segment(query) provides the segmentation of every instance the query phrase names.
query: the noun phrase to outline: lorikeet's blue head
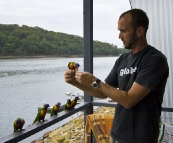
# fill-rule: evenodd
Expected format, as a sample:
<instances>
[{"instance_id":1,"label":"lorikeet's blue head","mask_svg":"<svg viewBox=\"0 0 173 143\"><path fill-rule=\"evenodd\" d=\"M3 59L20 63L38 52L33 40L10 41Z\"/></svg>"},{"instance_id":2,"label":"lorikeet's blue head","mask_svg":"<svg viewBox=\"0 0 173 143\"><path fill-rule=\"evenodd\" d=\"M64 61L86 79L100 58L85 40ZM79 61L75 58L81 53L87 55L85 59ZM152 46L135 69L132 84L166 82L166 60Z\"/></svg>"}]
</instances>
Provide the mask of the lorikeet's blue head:
<instances>
[{"instance_id":1,"label":"lorikeet's blue head","mask_svg":"<svg viewBox=\"0 0 173 143\"><path fill-rule=\"evenodd\" d=\"M71 102L70 98L69 100L68 98L67 103L69 103L70 105Z\"/></svg>"},{"instance_id":2,"label":"lorikeet's blue head","mask_svg":"<svg viewBox=\"0 0 173 143\"><path fill-rule=\"evenodd\" d=\"M74 67L75 65L75 68L79 68L80 64L79 66L79 63L75 63Z\"/></svg>"},{"instance_id":3,"label":"lorikeet's blue head","mask_svg":"<svg viewBox=\"0 0 173 143\"><path fill-rule=\"evenodd\" d=\"M49 104L44 104L43 107L46 111L49 106L50 108Z\"/></svg>"},{"instance_id":4,"label":"lorikeet's blue head","mask_svg":"<svg viewBox=\"0 0 173 143\"><path fill-rule=\"evenodd\" d=\"M16 124L21 124L22 122L21 118L18 118L15 120Z\"/></svg>"},{"instance_id":5,"label":"lorikeet's blue head","mask_svg":"<svg viewBox=\"0 0 173 143\"><path fill-rule=\"evenodd\" d=\"M25 121L23 118L17 118L15 121L15 125L18 126L24 125Z\"/></svg>"},{"instance_id":6,"label":"lorikeet's blue head","mask_svg":"<svg viewBox=\"0 0 173 143\"><path fill-rule=\"evenodd\" d=\"M75 100L78 100L80 98L77 96L76 95Z\"/></svg>"},{"instance_id":7,"label":"lorikeet's blue head","mask_svg":"<svg viewBox=\"0 0 173 143\"><path fill-rule=\"evenodd\" d=\"M61 104L59 101L56 105L56 106L60 106Z\"/></svg>"}]
</instances>

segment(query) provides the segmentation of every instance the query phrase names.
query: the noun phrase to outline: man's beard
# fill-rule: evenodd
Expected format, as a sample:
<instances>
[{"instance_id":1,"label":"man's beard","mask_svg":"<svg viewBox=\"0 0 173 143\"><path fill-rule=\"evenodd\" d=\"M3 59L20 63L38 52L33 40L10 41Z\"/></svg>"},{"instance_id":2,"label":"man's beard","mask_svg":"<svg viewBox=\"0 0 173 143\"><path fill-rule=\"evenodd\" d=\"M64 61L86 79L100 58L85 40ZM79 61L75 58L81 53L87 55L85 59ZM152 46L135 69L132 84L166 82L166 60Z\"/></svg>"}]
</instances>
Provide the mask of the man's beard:
<instances>
[{"instance_id":1,"label":"man's beard","mask_svg":"<svg viewBox=\"0 0 173 143\"><path fill-rule=\"evenodd\" d=\"M134 32L132 36L134 37L128 45L124 45L125 49L133 49L135 47L137 40L135 33Z\"/></svg>"},{"instance_id":2,"label":"man's beard","mask_svg":"<svg viewBox=\"0 0 173 143\"><path fill-rule=\"evenodd\" d=\"M133 49L134 45L133 47L133 43L128 44L126 47L125 45L125 49Z\"/></svg>"}]
</instances>

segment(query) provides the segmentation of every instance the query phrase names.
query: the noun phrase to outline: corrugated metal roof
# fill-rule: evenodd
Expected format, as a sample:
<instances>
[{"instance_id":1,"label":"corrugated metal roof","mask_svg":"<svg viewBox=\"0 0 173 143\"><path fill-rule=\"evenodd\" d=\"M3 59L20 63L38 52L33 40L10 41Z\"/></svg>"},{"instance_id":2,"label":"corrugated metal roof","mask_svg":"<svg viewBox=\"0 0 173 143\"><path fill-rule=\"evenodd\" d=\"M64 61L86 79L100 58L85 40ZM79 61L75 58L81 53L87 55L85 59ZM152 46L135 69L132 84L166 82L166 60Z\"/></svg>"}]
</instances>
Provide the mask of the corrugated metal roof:
<instances>
[{"instance_id":1,"label":"corrugated metal roof","mask_svg":"<svg viewBox=\"0 0 173 143\"><path fill-rule=\"evenodd\" d=\"M173 0L130 0L131 7L134 8L139 8L144 10L147 14L149 18L149 28L147 33L147 37L148 43L164 53L167 58L169 66L169 76L165 91L164 99L163 102L163 106L173 106L173 73L172 75L173 67L173 63L172 65L173 57ZM173 115L169 113L170 114L163 114L162 112L162 117L171 118L170 120L166 119L163 120L166 122L173 122Z\"/></svg>"}]
</instances>

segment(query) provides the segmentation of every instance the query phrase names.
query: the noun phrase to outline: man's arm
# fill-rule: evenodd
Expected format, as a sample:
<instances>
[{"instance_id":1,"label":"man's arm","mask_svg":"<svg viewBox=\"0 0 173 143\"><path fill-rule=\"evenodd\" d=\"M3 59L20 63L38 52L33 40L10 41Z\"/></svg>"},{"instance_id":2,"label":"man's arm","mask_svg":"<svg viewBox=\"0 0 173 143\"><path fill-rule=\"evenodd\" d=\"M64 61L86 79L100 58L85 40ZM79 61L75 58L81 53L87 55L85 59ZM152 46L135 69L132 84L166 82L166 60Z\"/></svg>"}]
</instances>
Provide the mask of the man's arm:
<instances>
[{"instance_id":1,"label":"man's arm","mask_svg":"<svg viewBox=\"0 0 173 143\"><path fill-rule=\"evenodd\" d=\"M134 106L146 96L151 90L151 89L145 87L135 82L133 84L131 88L128 92L123 91L108 85L108 84L101 82L100 81L99 88L96 89L92 87L92 84L97 78L91 74L87 72L79 72L67 71L65 75L65 81L68 83L73 85L87 93L92 96L100 98L104 98L108 97L112 99L113 101L117 102L123 106L128 109L132 108Z\"/></svg>"},{"instance_id":2,"label":"man's arm","mask_svg":"<svg viewBox=\"0 0 173 143\"><path fill-rule=\"evenodd\" d=\"M108 84L101 82L100 81L99 88L96 89L92 87L92 84L97 78L91 74L86 72L77 72L75 77L78 82L79 83L85 87L86 89L82 89L85 91L88 88L88 89L86 92L92 96L99 95L102 97L108 97L112 99L113 101L117 102L126 108L129 109L133 107L135 105L147 95L151 90L151 89L145 87L135 82L133 84L130 90L127 92L120 90L119 90L116 88L108 85Z\"/></svg>"},{"instance_id":3,"label":"man's arm","mask_svg":"<svg viewBox=\"0 0 173 143\"><path fill-rule=\"evenodd\" d=\"M117 102L123 106L128 109L132 108L134 106L146 96L151 90L151 89L145 87L135 82L133 84L130 90L127 92L120 90L119 90L116 88L110 86L102 82L100 82L100 87L98 89L106 96L110 98L114 101Z\"/></svg>"}]
</instances>

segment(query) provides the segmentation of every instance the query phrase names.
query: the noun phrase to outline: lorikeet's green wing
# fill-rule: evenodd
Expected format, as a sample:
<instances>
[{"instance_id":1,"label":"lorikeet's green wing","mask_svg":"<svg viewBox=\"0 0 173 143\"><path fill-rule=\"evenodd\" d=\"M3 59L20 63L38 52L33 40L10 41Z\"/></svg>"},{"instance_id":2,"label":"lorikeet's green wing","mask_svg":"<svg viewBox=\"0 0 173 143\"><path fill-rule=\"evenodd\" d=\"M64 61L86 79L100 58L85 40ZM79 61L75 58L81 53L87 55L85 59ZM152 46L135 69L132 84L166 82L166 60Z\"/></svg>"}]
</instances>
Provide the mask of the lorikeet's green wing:
<instances>
[{"instance_id":1,"label":"lorikeet's green wing","mask_svg":"<svg viewBox=\"0 0 173 143\"><path fill-rule=\"evenodd\" d=\"M65 111L67 108L67 102L64 107Z\"/></svg>"},{"instance_id":2,"label":"lorikeet's green wing","mask_svg":"<svg viewBox=\"0 0 173 143\"><path fill-rule=\"evenodd\" d=\"M68 63L68 67L70 70L70 66L71 62Z\"/></svg>"},{"instance_id":3,"label":"lorikeet's green wing","mask_svg":"<svg viewBox=\"0 0 173 143\"><path fill-rule=\"evenodd\" d=\"M15 125L15 123L13 124L14 132L18 131L17 130L17 129Z\"/></svg>"},{"instance_id":4,"label":"lorikeet's green wing","mask_svg":"<svg viewBox=\"0 0 173 143\"><path fill-rule=\"evenodd\" d=\"M42 108L37 114L37 115L34 121L33 120L33 124L39 121L40 117L40 115Z\"/></svg>"}]
</instances>

